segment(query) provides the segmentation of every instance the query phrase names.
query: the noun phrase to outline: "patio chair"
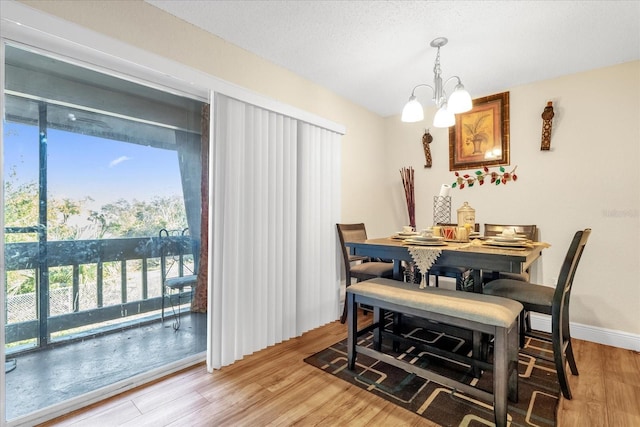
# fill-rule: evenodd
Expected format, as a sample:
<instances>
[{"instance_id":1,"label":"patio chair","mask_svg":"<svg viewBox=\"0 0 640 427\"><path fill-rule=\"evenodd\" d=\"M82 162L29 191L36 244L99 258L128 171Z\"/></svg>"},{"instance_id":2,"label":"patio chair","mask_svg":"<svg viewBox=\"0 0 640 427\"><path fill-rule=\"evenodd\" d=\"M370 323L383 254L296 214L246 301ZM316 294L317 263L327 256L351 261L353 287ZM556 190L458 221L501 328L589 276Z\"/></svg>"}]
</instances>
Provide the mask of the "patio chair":
<instances>
[{"instance_id":1,"label":"patio chair","mask_svg":"<svg viewBox=\"0 0 640 427\"><path fill-rule=\"evenodd\" d=\"M161 319L164 323L165 313L165 301L168 297L175 320L172 326L176 332L180 327L180 318L182 299L185 288L189 288L190 292L189 297L190 300L197 282L197 274L195 274L185 266L184 259L185 255L183 239L177 239L188 235L188 228L181 230L173 230L161 229L159 233L160 242L162 285L162 300ZM175 306L172 296L177 294L177 303ZM185 270L191 274L185 274Z\"/></svg>"}]
</instances>

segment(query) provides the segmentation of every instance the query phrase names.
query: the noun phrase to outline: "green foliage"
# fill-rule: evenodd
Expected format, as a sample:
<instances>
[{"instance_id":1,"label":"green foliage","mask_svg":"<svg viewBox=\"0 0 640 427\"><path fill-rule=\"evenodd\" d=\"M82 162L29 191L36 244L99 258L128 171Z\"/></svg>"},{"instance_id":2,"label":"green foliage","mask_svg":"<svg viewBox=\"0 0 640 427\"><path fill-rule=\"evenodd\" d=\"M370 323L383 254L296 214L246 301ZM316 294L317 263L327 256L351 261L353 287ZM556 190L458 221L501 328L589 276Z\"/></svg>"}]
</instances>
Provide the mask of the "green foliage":
<instances>
[{"instance_id":1,"label":"green foliage","mask_svg":"<svg viewBox=\"0 0 640 427\"><path fill-rule=\"evenodd\" d=\"M149 201L139 201L134 199L132 202L122 199L115 202L102 206L100 211L91 211L88 220L94 224L97 232L97 238L134 237L155 236L161 228L174 229L186 228L186 215L184 205L181 199L177 197L157 197Z\"/></svg>"},{"instance_id":2,"label":"green foliage","mask_svg":"<svg viewBox=\"0 0 640 427\"><path fill-rule=\"evenodd\" d=\"M176 197L157 197L147 201L128 201L123 199L104 205L98 211L90 210L87 218L85 205L92 200L89 196L81 200L50 198L47 203L47 241L69 240L156 236L160 228L181 229L187 227L185 209L182 198ZM15 180L7 179L5 183L5 196L4 211L6 227L32 227L38 225L38 186L35 182L16 184ZM13 295L36 291L36 269L20 271L6 271L7 294ZM71 286L72 280L72 267L61 267L49 269L49 282L51 288ZM38 240L36 233L7 233L5 237L5 243L33 242ZM82 283L91 283L96 281L96 266L80 265L80 277Z\"/></svg>"},{"instance_id":3,"label":"green foliage","mask_svg":"<svg viewBox=\"0 0 640 427\"><path fill-rule=\"evenodd\" d=\"M93 199L88 196L81 200L75 200L67 198L57 199L49 199L47 203L47 240L66 240L156 236L160 228L179 229L187 227L184 203L180 197L156 197L148 201L128 201L123 199L104 205L98 210L90 210L87 217L83 218L85 205ZM17 185L9 178L5 183L5 206L4 210L6 227L30 227L38 224L38 186L34 182ZM34 241L34 234L6 234L6 243Z\"/></svg>"}]
</instances>

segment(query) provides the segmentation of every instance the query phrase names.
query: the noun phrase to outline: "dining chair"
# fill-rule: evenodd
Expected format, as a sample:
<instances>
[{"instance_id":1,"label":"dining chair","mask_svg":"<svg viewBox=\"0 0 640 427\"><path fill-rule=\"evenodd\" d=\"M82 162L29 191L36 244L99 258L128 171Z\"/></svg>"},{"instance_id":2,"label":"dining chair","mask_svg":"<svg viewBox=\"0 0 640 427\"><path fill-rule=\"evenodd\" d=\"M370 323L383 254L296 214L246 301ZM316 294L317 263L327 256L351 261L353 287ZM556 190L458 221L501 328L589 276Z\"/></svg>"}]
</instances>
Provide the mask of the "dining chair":
<instances>
[{"instance_id":1,"label":"dining chair","mask_svg":"<svg viewBox=\"0 0 640 427\"><path fill-rule=\"evenodd\" d=\"M351 279L355 279L359 282L365 280L380 277L393 277L393 262L387 262L373 261L366 257L362 257L351 254L349 249L345 242L361 242L367 240L367 235L364 223L359 223L355 224L337 224L337 229L344 261L346 283L346 287L351 286ZM345 299L345 303L340 321L345 324L347 314L347 304Z\"/></svg>"},{"instance_id":2,"label":"dining chair","mask_svg":"<svg viewBox=\"0 0 640 427\"><path fill-rule=\"evenodd\" d=\"M536 225L523 225L501 224L490 224L484 223L484 236L489 237L499 235L506 229L512 229L518 234L523 235L528 239L532 241L538 241L538 229ZM514 273L486 271L482 271L482 279L483 283L487 283L493 280L504 278L505 279L509 279L526 281L530 281L530 272L528 268L524 273Z\"/></svg>"},{"instance_id":3,"label":"dining chair","mask_svg":"<svg viewBox=\"0 0 640 427\"><path fill-rule=\"evenodd\" d=\"M572 397L565 366L568 361L572 375L579 375L572 348L569 318L569 306L572 287L576 271L591 231L587 228L576 232L570 245L561 268L557 284L555 288L512 279L500 279L487 283L482 290L484 294L506 297L520 302L525 307L520 315L520 345L524 348L526 336L552 343L553 359L548 359L555 363L557 374L562 392L565 398L570 400ZM531 311L551 315L551 335L531 329L530 318ZM538 353L536 357L543 358Z\"/></svg>"},{"instance_id":4,"label":"dining chair","mask_svg":"<svg viewBox=\"0 0 640 427\"><path fill-rule=\"evenodd\" d=\"M456 290L462 290L465 288L464 284L465 278L469 277L470 271L468 268L462 267L456 267L441 265L434 265L427 273L426 281L429 282L429 276L432 275L435 277L435 287L439 287L439 277L445 277L454 278L456 281ZM457 224L447 223L438 223L439 226L457 226ZM474 231L479 233L479 224L475 222Z\"/></svg>"}]
</instances>

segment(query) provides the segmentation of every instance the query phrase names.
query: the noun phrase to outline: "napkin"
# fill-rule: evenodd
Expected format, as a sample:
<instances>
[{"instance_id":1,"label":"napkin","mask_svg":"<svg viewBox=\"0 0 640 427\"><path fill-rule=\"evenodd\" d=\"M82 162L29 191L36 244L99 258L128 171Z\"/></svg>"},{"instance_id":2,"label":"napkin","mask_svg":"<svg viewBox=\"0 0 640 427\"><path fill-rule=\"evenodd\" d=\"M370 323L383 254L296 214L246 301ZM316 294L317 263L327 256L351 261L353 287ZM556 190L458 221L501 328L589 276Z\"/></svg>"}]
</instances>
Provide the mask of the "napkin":
<instances>
[{"instance_id":1,"label":"napkin","mask_svg":"<svg viewBox=\"0 0 640 427\"><path fill-rule=\"evenodd\" d=\"M441 187L439 195L441 197L445 197L449 196L451 188L449 185L445 184L444 183Z\"/></svg>"}]
</instances>

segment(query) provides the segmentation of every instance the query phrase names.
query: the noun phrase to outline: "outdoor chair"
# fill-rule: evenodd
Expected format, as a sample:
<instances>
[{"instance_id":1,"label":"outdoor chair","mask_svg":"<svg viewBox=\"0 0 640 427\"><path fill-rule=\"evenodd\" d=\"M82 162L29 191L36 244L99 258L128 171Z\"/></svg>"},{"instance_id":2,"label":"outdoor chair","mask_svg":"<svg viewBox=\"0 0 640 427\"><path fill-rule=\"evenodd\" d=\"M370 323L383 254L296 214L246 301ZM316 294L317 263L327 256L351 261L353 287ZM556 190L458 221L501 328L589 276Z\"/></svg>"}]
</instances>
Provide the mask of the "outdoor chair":
<instances>
[{"instance_id":1,"label":"outdoor chair","mask_svg":"<svg viewBox=\"0 0 640 427\"><path fill-rule=\"evenodd\" d=\"M186 266L184 261L185 257L185 243L183 237L189 236L187 228L180 230L173 230L161 229L159 233L160 241L162 285L162 301L161 318L164 323L165 313L166 299L169 300L175 320L172 327L177 331L180 327L180 316L182 301L186 288L190 289L189 298L190 300L197 282L197 275ZM177 296L177 303L174 304L174 295ZM185 270L190 273L185 275Z\"/></svg>"}]
</instances>

